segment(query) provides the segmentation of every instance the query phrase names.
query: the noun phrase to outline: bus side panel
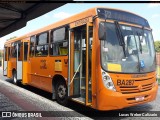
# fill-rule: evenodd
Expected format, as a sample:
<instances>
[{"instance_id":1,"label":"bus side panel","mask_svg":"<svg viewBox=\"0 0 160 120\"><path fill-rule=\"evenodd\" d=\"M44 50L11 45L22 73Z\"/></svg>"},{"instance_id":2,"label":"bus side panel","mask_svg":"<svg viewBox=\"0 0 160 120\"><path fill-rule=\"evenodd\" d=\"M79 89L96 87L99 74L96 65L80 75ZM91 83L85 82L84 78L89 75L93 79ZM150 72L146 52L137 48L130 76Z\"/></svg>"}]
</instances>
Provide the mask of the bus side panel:
<instances>
[{"instance_id":1,"label":"bus side panel","mask_svg":"<svg viewBox=\"0 0 160 120\"><path fill-rule=\"evenodd\" d=\"M48 62L47 60L48 65L47 65L49 70L48 74L52 76L53 79L54 75L59 75L63 76L63 77L65 80L66 82L68 75L68 56L58 56L56 57L49 57ZM51 83L48 82L46 85L48 86L45 86L46 88L50 86L52 91L52 80L51 78ZM61 62L56 62L59 61Z\"/></svg>"},{"instance_id":2,"label":"bus side panel","mask_svg":"<svg viewBox=\"0 0 160 120\"><path fill-rule=\"evenodd\" d=\"M48 60L48 57L33 57L29 59L29 62L28 67L29 65L28 72L29 70L28 74L29 72L28 77L28 84L32 86L36 87L40 89L42 89L49 92L52 92L52 74L51 76L52 70L50 69L50 65L51 67L53 63L52 64L48 62L51 61L52 61L50 57Z\"/></svg>"},{"instance_id":3,"label":"bus side panel","mask_svg":"<svg viewBox=\"0 0 160 120\"><path fill-rule=\"evenodd\" d=\"M14 69L17 70L17 65L16 58L10 58L10 60L8 62L8 73L7 77L12 78L13 74L12 76L12 73Z\"/></svg>"},{"instance_id":4,"label":"bus side panel","mask_svg":"<svg viewBox=\"0 0 160 120\"><path fill-rule=\"evenodd\" d=\"M10 78L12 77L12 62L10 61L8 61L7 68L7 77Z\"/></svg>"},{"instance_id":5,"label":"bus side panel","mask_svg":"<svg viewBox=\"0 0 160 120\"><path fill-rule=\"evenodd\" d=\"M33 57L29 59L29 83L28 84L32 86L34 86L38 88L41 88L40 81L41 77L38 81L37 75L39 70L39 68L37 68L37 64L40 64L35 60L38 58Z\"/></svg>"},{"instance_id":6,"label":"bus side panel","mask_svg":"<svg viewBox=\"0 0 160 120\"><path fill-rule=\"evenodd\" d=\"M68 63L68 56L58 56L52 57L46 56L48 57L36 57L30 58L29 66L28 71L29 69L29 79L28 84L29 84L36 87L44 90L50 92L52 92L52 80L55 75L59 75L63 76L66 81L67 79ZM56 61L61 61L60 63L56 63ZM24 66L25 68L25 65Z\"/></svg>"},{"instance_id":7,"label":"bus side panel","mask_svg":"<svg viewBox=\"0 0 160 120\"><path fill-rule=\"evenodd\" d=\"M62 77L66 80L65 81L67 80L68 73L67 75L68 71L68 56L59 56L55 57L47 57L46 61L46 65L47 69L43 71L42 69L40 72L41 76L42 75L47 77L43 77L41 80L42 89L44 90L48 90L46 91L52 92L53 87L52 84L52 79L54 76L55 75L59 75L64 76ZM58 63L57 65L57 61L60 61L62 62L58 62Z\"/></svg>"},{"instance_id":8,"label":"bus side panel","mask_svg":"<svg viewBox=\"0 0 160 120\"><path fill-rule=\"evenodd\" d=\"M39 74L42 75L41 80L41 86L43 90L50 92L52 92L52 83L53 69L53 58L48 56L43 58L44 61L43 61L39 59L40 64L38 65L39 69ZM43 65L44 64L46 65Z\"/></svg>"},{"instance_id":9,"label":"bus side panel","mask_svg":"<svg viewBox=\"0 0 160 120\"><path fill-rule=\"evenodd\" d=\"M48 78L44 77L45 78L41 78L41 87L43 88L40 88L44 90L52 93L52 78Z\"/></svg>"},{"instance_id":10,"label":"bus side panel","mask_svg":"<svg viewBox=\"0 0 160 120\"><path fill-rule=\"evenodd\" d=\"M8 57L7 52L6 46L4 49L3 60L5 61L2 62L3 68L3 75L7 75L7 63L8 65L7 61L8 63L7 55Z\"/></svg>"},{"instance_id":11,"label":"bus side panel","mask_svg":"<svg viewBox=\"0 0 160 120\"><path fill-rule=\"evenodd\" d=\"M23 65L22 70L23 68L22 72L23 70L22 74L23 72L22 78L22 82L23 84L27 84L29 79L28 76L28 72L27 74L28 70L28 62L26 60L24 63L23 61Z\"/></svg>"}]
</instances>

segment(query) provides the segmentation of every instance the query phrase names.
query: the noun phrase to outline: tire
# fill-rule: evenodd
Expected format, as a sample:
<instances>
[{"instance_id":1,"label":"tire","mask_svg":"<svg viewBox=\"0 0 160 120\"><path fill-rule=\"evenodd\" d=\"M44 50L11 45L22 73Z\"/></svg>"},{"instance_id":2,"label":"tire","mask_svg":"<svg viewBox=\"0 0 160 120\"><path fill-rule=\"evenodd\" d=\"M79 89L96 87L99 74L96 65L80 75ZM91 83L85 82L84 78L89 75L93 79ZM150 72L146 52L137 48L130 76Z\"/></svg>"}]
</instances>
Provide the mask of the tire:
<instances>
[{"instance_id":1,"label":"tire","mask_svg":"<svg viewBox=\"0 0 160 120\"><path fill-rule=\"evenodd\" d=\"M15 70L13 73L13 82L16 86L18 83L17 76L17 72Z\"/></svg>"},{"instance_id":2,"label":"tire","mask_svg":"<svg viewBox=\"0 0 160 120\"><path fill-rule=\"evenodd\" d=\"M61 81L57 83L56 86L56 98L58 103L62 105L67 106L68 100L67 90L68 92L67 87L65 83L66 82Z\"/></svg>"}]
</instances>

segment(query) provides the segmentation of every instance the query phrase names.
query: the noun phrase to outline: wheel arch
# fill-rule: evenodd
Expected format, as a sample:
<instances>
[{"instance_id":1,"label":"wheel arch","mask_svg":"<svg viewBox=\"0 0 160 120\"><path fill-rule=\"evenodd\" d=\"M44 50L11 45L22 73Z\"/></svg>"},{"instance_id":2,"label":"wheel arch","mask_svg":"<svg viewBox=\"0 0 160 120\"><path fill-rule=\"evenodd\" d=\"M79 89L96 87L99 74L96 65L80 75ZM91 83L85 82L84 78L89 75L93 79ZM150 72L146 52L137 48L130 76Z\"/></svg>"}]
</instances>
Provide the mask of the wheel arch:
<instances>
[{"instance_id":1,"label":"wheel arch","mask_svg":"<svg viewBox=\"0 0 160 120\"><path fill-rule=\"evenodd\" d=\"M53 91L52 89L53 93L55 90L56 84L61 81L65 83L67 86L67 83L65 79L62 75L58 74L57 74L53 76L52 81L52 85Z\"/></svg>"}]
</instances>

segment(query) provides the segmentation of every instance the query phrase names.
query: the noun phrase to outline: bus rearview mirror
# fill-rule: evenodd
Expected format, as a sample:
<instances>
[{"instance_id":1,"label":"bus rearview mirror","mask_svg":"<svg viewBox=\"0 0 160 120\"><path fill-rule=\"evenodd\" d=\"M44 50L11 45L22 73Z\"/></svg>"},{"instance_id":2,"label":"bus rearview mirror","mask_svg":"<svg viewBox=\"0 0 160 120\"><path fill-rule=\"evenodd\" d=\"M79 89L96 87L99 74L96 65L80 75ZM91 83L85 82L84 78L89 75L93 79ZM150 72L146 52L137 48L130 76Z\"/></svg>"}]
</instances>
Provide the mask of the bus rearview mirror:
<instances>
[{"instance_id":1,"label":"bus rearview mirror","mask_svg":"<svg viewBox=\"0 0 160 120\"><path fill-rule=\"evenodd\" d=\"M99 34L99 40L106 40L106 30L105 23L100 22L99 25L98 36Z\"/></svg>"}]
</instances>

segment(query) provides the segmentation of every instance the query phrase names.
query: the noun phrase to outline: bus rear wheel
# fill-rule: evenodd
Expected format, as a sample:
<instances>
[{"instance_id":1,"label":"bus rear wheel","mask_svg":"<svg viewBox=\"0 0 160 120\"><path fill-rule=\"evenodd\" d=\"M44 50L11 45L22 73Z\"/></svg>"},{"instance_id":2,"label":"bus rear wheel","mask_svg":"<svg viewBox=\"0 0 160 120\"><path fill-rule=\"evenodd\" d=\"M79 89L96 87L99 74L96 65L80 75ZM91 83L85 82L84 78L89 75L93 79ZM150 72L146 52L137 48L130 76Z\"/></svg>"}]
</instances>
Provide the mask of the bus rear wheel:
<instances>
[{"instance_id":1,"label":"bus rear wheel","mask_svg":"<svg viewBox=\"0 0 160 120\"><path fill-rule=\"evenodd\" d=\"M13 73L13 83L17 85L18 83L17 76L17 72L15 70Z\"/></svg>"},{"instance_id":2,"label":"bus rear wheel","mask_svg":"<svg viewBox=\"0 0 160 120\"><path fill-rule=\"evenodd\" d=\"M68 100L67 90L67 86L66 86L65 82L61 81L57 83L56 86L56 98L58 103L62 105L67 106Z\"/></svg>"}]
</instances>

